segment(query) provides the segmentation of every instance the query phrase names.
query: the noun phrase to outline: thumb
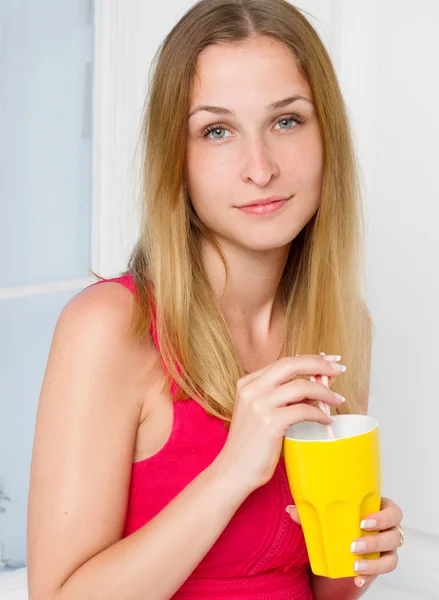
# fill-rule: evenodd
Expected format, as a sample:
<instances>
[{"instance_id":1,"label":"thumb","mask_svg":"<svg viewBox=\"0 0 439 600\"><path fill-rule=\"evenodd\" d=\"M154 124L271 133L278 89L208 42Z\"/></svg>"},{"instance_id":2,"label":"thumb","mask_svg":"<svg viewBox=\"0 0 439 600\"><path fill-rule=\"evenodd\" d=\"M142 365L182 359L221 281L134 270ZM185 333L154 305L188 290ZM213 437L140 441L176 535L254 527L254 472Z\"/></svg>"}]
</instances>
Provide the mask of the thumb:
<instances>
[{"instance_id":1,"label":"thumb","mask_svg":"<svg viewBox=\"0 0 439 600\"><path fill-rule=\"evenodd\" d=\"M300 524L300 519L297 508L295 505L290 505L286 507L286 512L289 514L293 521L294 521L298 524Z\"/></svg>"}]
</instances>

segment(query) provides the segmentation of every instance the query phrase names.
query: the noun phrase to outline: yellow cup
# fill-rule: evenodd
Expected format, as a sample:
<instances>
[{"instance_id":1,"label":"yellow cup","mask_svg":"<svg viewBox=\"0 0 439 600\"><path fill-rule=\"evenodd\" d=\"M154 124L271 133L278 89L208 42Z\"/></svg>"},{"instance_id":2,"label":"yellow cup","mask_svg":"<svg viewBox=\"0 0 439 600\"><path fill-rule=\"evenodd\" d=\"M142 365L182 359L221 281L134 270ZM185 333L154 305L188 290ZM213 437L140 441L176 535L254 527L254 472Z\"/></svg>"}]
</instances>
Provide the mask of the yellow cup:
<instances>
[{"instance_id":1,"label":"yellow cup","mask_svg":"<svg viewBox=\"0 0 439 600\"><path fill-rule=\"evenodd\" d=\"M381 468L379 426L378 421L370 416L358 415L337 415L332 426L336 439L328 439L325 427L317 423L304 422L289 427L284 438L284 458L291 492L299 513L313 574L336 579L359 575L353 570L355 560L379 558L380 553L359 555L350 552L351 543L357 538L376 533L366 532L360 529L360 522L370 514L380 510L381 496Z\"/></svg>"}]
</instances>

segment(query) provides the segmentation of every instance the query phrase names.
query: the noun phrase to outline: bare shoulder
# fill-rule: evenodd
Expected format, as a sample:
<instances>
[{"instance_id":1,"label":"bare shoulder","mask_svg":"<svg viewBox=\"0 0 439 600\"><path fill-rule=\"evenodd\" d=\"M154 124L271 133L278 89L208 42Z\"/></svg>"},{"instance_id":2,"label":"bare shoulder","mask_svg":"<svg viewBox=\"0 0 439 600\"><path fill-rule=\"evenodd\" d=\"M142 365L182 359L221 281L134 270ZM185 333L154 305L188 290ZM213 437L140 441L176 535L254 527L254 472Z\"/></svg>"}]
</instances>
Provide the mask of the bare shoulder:
<instances>
[{"instance_id":1,"label":"bare shoulder","mask_svg":"<svg viewBox=\"0 0 439 600\"><path fill-rule=\"evenodd\" d=\"M134 338L131 329L132 318L137 305L133 293L121 284L113 282L103 282L98 285L90 286L72 298L63 309L57 324L57 329L61 338L64 333L71 337L79 336L78 342L87 343L87 348L97 348L102 347L100 354L103 360L107 361L113 359L123 366L124 373L128 367L126 384L134 385L147 373L150 366L157 356L156 348L150 336L141 340ZM57 331L55 331L54 342L57 338Z\"/></svg>"},{"instance_id":2,"label":"bare shoulder","mask_svg":"<svg viewBox=\"0 0 439 600\"><path fill-rule=\"evenodd\" d=\"M86 288L72 298L66 305L60 316L62 320L64 316L70 316L71 320L80 319L93 319L96 323L96 327L99 328L106 318L111 322L104 325L110 325L110 329L115 332L118 328L120 334L129 333L131 320L135 307L135 295L122 284L109 281L111 282L102 282L97 285L92 285Z\"/></svg>"},{"instance_id":3,"label":"bare shoulder","mask_svg":"<svg viewBox=\"0 0 439 600\"><path fill-rule=\"evenodd\" d=\"M135 340L130 328L135 299L130 291L118 283L106 282L85 289L70 300L63 309L56 324L40 394L34 440L28 508L28 575L30 592L42 597L61 586L76 569L90 558L118 540L122 535L137 431L145 398L145 376L156 355L151 339Z\"/></svg>"}]
</instances>

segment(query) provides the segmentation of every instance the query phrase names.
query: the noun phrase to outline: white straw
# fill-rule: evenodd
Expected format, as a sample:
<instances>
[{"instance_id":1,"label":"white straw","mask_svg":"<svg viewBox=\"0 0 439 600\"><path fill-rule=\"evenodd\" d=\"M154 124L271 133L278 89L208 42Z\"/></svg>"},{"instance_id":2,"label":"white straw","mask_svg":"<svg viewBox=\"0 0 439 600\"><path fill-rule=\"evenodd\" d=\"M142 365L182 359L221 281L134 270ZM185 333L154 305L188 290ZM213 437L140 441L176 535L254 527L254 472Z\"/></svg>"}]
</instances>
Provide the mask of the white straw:
<instances>
[{"instance_id":1,"label":"white straw","mask_svg":"<svg viewBox=\"0 0 439 600\"><path fill-rule=\"evenodd\" d=\"M318 405L320 409L324 411L330 417L330 409L329 405L321 401L318 401ZM326 430L328 439L335 439L335 435L331 425L325 425ZM329 380L328 376L321 375L321 383L329 389ZM316 381L315 377L311 376L311 381ZM326 355L322 351L321 355Z\"/></svg>"}]
</instances>

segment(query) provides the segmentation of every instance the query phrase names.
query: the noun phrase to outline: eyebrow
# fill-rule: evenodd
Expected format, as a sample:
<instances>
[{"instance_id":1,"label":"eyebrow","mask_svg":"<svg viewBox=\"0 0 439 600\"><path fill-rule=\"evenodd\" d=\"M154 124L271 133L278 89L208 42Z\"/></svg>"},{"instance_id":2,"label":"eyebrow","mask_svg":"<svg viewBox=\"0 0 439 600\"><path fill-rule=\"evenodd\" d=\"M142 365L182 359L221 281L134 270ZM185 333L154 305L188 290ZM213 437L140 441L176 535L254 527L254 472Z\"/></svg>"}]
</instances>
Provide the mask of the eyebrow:
<instances>
[{"instance_id":1,"label":"eyebrow","mask_svg":"<svg viewBox=\"0 0 439 600\"><path fill-rule=\"evenodd\" d=\"M268 111L278 110L287 106L298 100L304 100L308 102L312 105L313 103L310 99L298 94L281 100L273 102L264 108ZM209 105L199 105L194 110L189 113L188 118L198 112L203 111L211 112L217 114L231 116L236 116L233 111L224 107L213 106Z\"/></svg>"}]
</instances>

